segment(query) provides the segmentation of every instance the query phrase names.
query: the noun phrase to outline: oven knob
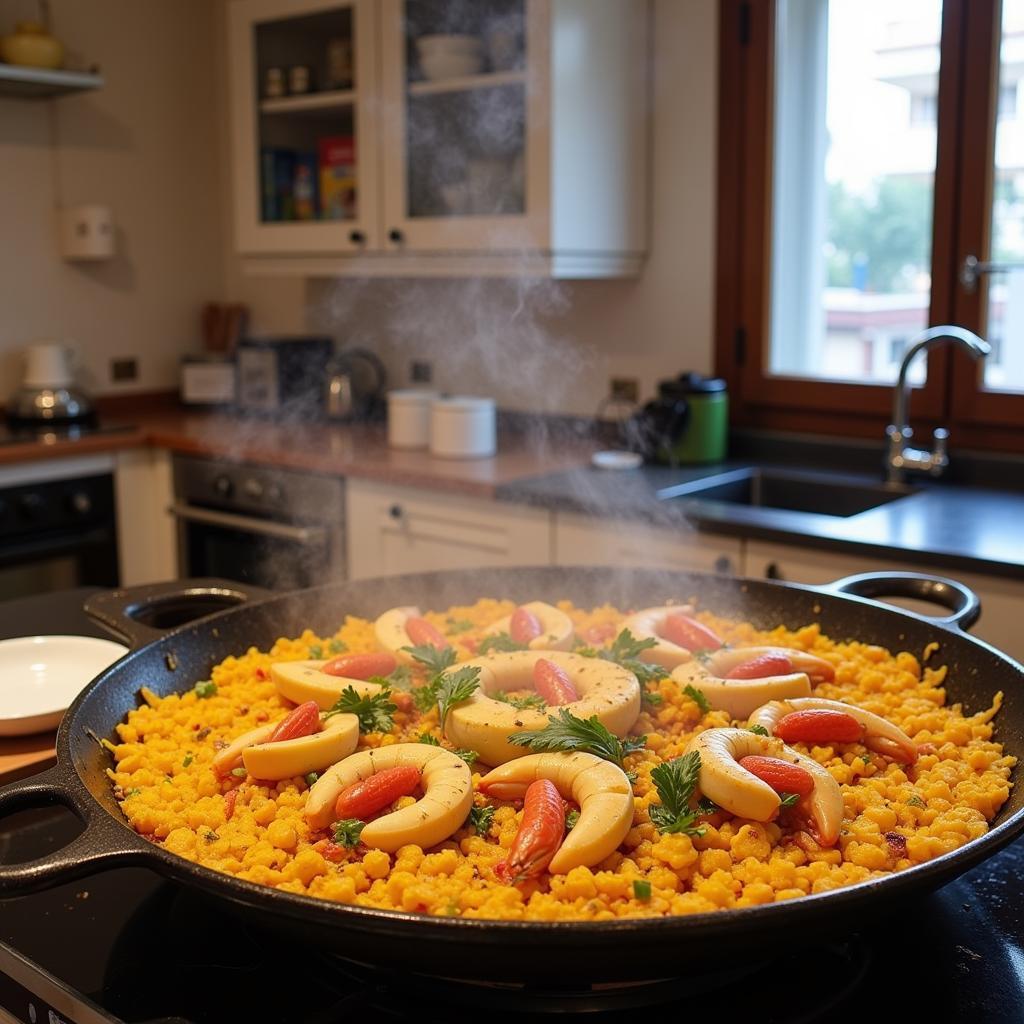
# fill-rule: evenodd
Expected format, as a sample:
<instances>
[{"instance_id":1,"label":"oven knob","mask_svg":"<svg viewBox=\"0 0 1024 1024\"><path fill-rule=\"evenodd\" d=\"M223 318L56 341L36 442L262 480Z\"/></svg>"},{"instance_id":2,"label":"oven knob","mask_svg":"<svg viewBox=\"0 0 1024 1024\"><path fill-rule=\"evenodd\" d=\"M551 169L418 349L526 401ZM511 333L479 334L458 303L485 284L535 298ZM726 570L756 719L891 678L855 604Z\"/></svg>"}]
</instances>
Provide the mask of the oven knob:
<instances>
[{"instance_id":1,"label":"oven knob","mask_svg":"<svg viewBox=\"0 0 1024 1024\"><path fill-rule=\"evenodd\" d=\"M44 507L44 503L40 495L30 492L20 496L18 499L18 508L23 518L30 520L37 520L41 517Z\"/></svg>"},{"instance_id":2,"label":"oven knob","mask_svg":"<svg viewBox=\"0 0 1024 1024\"><path fill-rule=\"evenodd\" d=\"M284 494L280 484L272 483L268 485L266 492L266 496L269 501L276 504L281 502L283 500Z\"/></svg>"},{"instance_id":3,"label":"oven knob","mask_svg":"<svg viewBox=\"0 0 1024 1024\"><path fill-rule=\"evenodd\" d=\"M216 477L213 483L214 489L219 496L223 498L228 498L232 495L234 488L233 484L230 478L224 475Z\"/></svg>"},{"instance_id":4,"label":"oven knob","mask_svg":"<svg viewBox=\"0 0 1024 1024\"><path fill-rule=\"evenodd\" d=\"M264 486L258 479L250 478L245 481L243 488L246 497L252 500L257 501L263 498L264 494Z\"/></svg>"},{"instance_id":5,"label":"oven knob","mask_svg":"<svg viewBox=\"0 0 1024 1024\"><path fill-rule=\"evenodd\" d=\"M71 511L76 514L83 517L88 515L92 511L93 503L89 494L83 491L77 491L70 495L68 502Z\"/></svg>"}]
</instances>

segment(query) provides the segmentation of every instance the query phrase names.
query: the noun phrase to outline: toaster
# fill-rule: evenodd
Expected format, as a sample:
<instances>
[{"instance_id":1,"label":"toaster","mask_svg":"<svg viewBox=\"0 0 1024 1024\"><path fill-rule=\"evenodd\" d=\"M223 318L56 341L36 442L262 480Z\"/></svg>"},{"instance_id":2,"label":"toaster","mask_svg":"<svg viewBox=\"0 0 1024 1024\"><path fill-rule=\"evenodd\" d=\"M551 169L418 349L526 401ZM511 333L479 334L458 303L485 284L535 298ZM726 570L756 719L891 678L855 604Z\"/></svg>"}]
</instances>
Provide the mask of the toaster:
<instances>
[{"instance_id":1,"label":"toaster","mask_svg":"<svg viewBox=\"0 0 1024 1024\"><path fill-rule=\"evenodd\" d=\"M330 337L273 337L243 339L237 347L237 406L241 411L268 414L300 412L307 416L321 417L324 412L324 382L334 343Z\"/></svg>"}]
</instances>

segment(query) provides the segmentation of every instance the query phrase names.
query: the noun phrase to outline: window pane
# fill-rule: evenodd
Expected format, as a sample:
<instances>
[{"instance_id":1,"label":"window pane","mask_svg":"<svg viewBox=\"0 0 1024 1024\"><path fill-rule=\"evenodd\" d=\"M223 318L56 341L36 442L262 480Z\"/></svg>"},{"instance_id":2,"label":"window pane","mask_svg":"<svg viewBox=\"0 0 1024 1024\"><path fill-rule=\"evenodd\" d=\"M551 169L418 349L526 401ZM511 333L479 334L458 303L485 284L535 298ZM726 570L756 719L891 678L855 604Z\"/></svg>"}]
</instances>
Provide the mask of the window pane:
<instances>
[{"instance_id":1,"label":"window pane","mask_svg":"<svg viewBox=\"0 0 1024 1024\"><path fill-rule=\"evenodd\" d=\"M777 17L774 147L770 373L856 382L893 383L907 342L927 325L930 296L931 231L935 165L941 0L778 0ZM912 375L924 379L923 360Z\"/></svg>"},{"instance_id":2,"label":"window pane","mask_svg":"<svg viewBox=\"0 0 1024 1024\"><path fill-rule=\"evenodd\" d=\"M992 261L1024 264L1024 125L1018 117L1018 99L1024 67L1024 2L1020 0L1003 0L999 82L995 145L995 174L993 184L992 232ZM1024 268L1015 268L1006 273L993 274L988 288L987 338L993 346L992 354L985 360L985 384L989 389L1024 392Z\"/></svg>"}]
</instances>

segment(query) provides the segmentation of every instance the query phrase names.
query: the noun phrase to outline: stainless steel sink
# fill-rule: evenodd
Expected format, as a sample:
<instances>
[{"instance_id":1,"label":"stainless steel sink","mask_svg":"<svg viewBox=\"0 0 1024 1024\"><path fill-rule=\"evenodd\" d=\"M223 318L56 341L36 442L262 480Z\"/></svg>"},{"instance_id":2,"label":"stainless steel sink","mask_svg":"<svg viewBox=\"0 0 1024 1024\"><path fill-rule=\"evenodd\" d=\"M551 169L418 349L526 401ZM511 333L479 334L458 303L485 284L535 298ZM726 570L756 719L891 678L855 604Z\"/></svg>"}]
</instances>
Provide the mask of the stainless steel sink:
<instances>
[{"instance_id":1,"label":"stainless steel sink","mask_svg":"<svg viewBox=\"0 0 1024 1024\"><path fill-rule=\"evenodd\" d=\"M779 509L837 517L849 517L916 493L916 489L905 484L876 482L866 478L793 470L746 468L725 473L664 493L666 500L713 501L769 509Z\"/></svg>"}]
</instances>

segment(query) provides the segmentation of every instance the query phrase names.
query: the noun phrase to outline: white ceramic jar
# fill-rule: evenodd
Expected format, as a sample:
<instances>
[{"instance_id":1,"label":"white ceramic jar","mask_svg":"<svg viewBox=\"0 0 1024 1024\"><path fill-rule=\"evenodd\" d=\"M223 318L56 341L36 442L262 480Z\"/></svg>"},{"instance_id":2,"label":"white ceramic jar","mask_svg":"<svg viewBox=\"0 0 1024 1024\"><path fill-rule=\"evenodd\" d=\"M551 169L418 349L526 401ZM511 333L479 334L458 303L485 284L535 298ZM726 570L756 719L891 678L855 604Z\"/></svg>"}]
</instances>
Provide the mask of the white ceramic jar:
<instances>
[{"instance_id":1,"label":"white ceramic jar","mask_svg":"<svg viewBox=\"0 0 1024 1024\"><path fill-rule=\"evenodd\" d=\"M493 456L496 451L496 407L493 399L464 396L446 396L435 401L431 408L430 450L432 455L453 458L477 458Z\"/></svg>"},{"instance_id":2,"label":"white ceramic jar","mask_svg":"<svg viewBox=\"0 0 1024 1024\"><path fill-rule=\"evenodd\" d=\"M387 398L388 442L389 446L404 449L426 449L430 443L431 419L431 406L438 396L434 391L415 389L402 389L389 392Z\"/></svg>"}]
</instances>

